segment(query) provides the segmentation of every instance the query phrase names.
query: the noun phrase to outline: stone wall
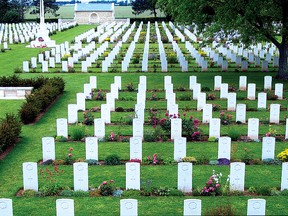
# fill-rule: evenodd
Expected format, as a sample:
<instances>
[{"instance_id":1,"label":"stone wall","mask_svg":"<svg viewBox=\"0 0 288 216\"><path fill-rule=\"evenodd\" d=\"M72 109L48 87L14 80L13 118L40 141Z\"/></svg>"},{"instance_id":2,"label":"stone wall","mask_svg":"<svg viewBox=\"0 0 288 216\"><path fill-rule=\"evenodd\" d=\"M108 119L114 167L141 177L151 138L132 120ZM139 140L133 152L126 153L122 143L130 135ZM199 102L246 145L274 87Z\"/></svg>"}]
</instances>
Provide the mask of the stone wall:
<instances>
[{"instance_id":1,"label":"stone wall","mask_svg":"<svg viewBox=\"0 0 288 216\"><path fill-rule=\"evenodd\" d=\"M92 20L94 20L92 23L90 20L91 14L94 14L93 17L97 16L98 14L98 19L99 23L102 23L114 21L114 14L111 10L111 12L100 12L96 11L98 12L75 12L75 21L79 24L84 24L95 23L95 19ZM96 13L97 15L95 15Z\"/></svg>"}]
</instances>

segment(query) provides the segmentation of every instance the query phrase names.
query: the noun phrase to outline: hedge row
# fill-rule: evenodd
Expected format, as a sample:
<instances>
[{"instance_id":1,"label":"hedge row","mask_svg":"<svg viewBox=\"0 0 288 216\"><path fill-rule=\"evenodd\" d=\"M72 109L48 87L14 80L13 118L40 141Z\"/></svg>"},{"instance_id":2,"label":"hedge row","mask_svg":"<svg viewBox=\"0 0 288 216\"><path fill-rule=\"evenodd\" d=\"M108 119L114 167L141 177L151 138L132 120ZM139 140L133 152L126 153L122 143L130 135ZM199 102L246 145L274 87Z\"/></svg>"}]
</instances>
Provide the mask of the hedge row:
<instances>
[{"instance_id":1,"label":"hedge row","mask_svg":"<svg viewBox=\"0 0 288 216\"><path fill-rule=\"evenodd\" d=\"M50 78L46 78L40 77L38 83L36 80L35 82L38 86L44 80L44 84L39 88L34 89L31 95L27 96L26 98L26 102L23 103L19 111L19 115L21 119L21 120L24 124L28 124L34 122L39 114L45 110L59 95L63 93L65 85L65 83L63 79L59 77Z\"/></svg>"},{"instance_id":2,"label":"hedge row","mask_svg":"<svg viewBox=\"0 0 288 216\"><path fill-rule=\"evenodd\" d=\"M19 117L13 114L9 114L7 112L5 118L1 118L0 121L0 152L4 151L5 150L10 146L14 145L17 141L21 132L22 123L20 121Z\"/></svg>"}]
</instances>

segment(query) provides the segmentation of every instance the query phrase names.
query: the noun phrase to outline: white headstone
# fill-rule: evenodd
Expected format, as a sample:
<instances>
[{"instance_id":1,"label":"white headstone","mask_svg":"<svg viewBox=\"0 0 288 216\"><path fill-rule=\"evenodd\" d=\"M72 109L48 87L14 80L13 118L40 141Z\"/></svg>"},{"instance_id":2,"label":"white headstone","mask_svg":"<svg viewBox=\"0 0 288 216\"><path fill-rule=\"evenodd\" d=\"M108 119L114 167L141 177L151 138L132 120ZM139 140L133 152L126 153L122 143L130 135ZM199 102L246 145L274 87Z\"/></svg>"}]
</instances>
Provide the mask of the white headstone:
<instances>
[{"instance_id":1,"label":"white headstone","mask_svg":"<svg viewBox=\"0 0 288 216\"><path fill-rule=\"evenodd\" d=\"M220 124L221 122L219 118L211 118L209 125L209 137L213 137L218 138L220 137Z\"/></svg>"},{"instance_id":2,"label":"white headstone","mask_svg":"<svg viewBox=\"0 0 288 216\"><path fill-rule=\"evenodd\" d=\"M242 91L246 91L247 85L247 76L240 76L239 79L239 90Z\"/></svg>"},{"instance_id":3,"label":"white headstone","mask_svg":"<svg viewBox=\"0 0 288 216\"><path fill-rule=\"evenodd\" d=\"M56 122L57 128L57 136L62 136L68 138L68 124L67 119L63 118L59 118L59 120L58 118Z\"/></svg>"},{"instance_id":4,"label":"white headstone","mask_svg":"<svg viewBox=\"0 0 288 216\"><path fill-rule=\"evenodd\" d=\"M236 109L236 122L238 121L244 123L246 123L246 104L237 104Z\"/></svg>"},{"instance_id":5,"label":"white headstone","mask_svg":"<svg viewBox=\"0 0 288 216\"><path fill-rule=\"evenodd\" d=\"M38 191L38 174L37 163L35 162L26 162L22 164L23 174L23 178L24 190L28 190L30 189L36 191Z\"/></svg>"},{"instance_id":6,"label":"white headstone","mask_svg":"<svg viewBox=\"0 0 288 216\"><path fill-rule=\"evenodd\" d=\"M131 137L130 140L130 159L137 159L142 160L142 138L140 137Z\"/></svg>"},{"instance_id":7,"label":"white headstone","mask_svg":"<svg viewBox=\"0 0 288 216\"><path fill-rule=\"evenodd\" d=\"M206 93L200 93L198 94L197 107L197 111L201 111L205 105L206 103Z\"/></svg>"},{"instance_id":8,"label":"white headstone","mask_svg":"<svg viewBox=\"0 0 288 216\"><path fill-rule=\"evenodd\" d=\"M184 202L184 206L183 215L186 216L201 216L201 214L202 204L200 199L185 199Z\"/></svg>"},{"instance_id":9,"label":"white headstone","mask_svg":"<svg viewBox=\"0 0 288 216\"><path fill-rule=\"evenodd\" d=\"M172 81L172 77L170 76L165 76L164 79L164 89L165 91L168 84L172 84L171 79Z\"/></svg>"},{"instance_id":10,"label":"white headstone","mask_svg":"<svg viewBox=\"0 0 288 216\"><path fill-rule=\"evenodd\" d=\"M121 76L115 76L114 78L114 82L118 87L119 90L123 89L122 88Z\"/></svg>"},{"instance_id":11,"label":"white headstone","mask_svg":"<svg viewBox=\"0 0 288 216\"><path fill-rule=\"evenodd\" d=\"M192 90L193 90L194 85L197 83L197 76L189 76L189 89Z\"/></svg>"},{"instance_id":12,"label":"white headstone","mask_svg":"<svg viewBox=\"0 0 288 216\"><path fill-rule=\"evenodd\" d=\"M281 183L281 191L286 190L284 189L288 190L288 162L283 162L282 164L282 168Z\"/></svg>"},{"instance_id":13,"label":"white headstone","mask_svg":"<svg viewBox=\"0 0 288 216\"><path fill-rule=\"evenodd\" d=\"M248 199L247 214L247 216L254 216L258 215L261 216L265 216L266 206L266 200L264 199Z\"/></svg>"},{"instance_id":14,"label":"white headstone","mask_svg":"<svg viewBox=\"0 0 288 216\"><path fill-rule=\"evenodd\" d=\"M51 160L55 160L55 142L54 137L43 137L42 140L42 145L43 161L45 161L51 159Z\"/></svg>"},{"instance_id":15,"label":"white headstone","mask_svg":"<svg viewBox=\"0 0 288 216\"><path fill-rule=\"evenodd\" d=\"M276 83L275 86L275 95L277 95L279 100L282 100L283 98L283 84L281 83Z\"/></svg>"},{"instance_id":16,"label":"white headstone","mask_svg":"<svg viewBox=\"0 0 288 216\"><path fill-rule=\"evenodd\" d=\"M103 119L99 118L95 119L94 120L94 136L96 136L98 138L104 138L105 136L105 123Z\"/></svg>"},{"instance_id":17,"label":"white headstone","mask_svg":"<svg viewBox=\"0 0 288 216\"><path fill-rule=\"evenodd\" d=\"M256 84L252 83L249 83L248 86L247 95L247 99L251 100L255 100L256 94Z\"/></svg>"},{"instance_id":18,"label":"white headstone","mask_svg":"<svg viewBox=\"0 0 288 216\"><path fill-rule=\"evenodd\" d=\"M229 88L228 83L222 83L220 86L220 99L227 99L228 97L228 86Z\"/></svg>"},{"instance_id":19,"label":"white headstone","mask_svg":"<svg viewBox=\"0 0 288 216\"><path fill-rule=\"evenodd\" d=\"M214 76L214 90L220 90L222 81L222 76Z\"/></svg>"},{"instance_id":20,"label":"white headstone","mask_svg":"<svg viewBox=\"0 0 288 216\"><path fill-rule=\"evenodd\" d=\"M84 162L77 162L73 164L74 180L74 191L78 191L79 190L84 191L88 191L88 163Z\"/></svg>"},{"instance_id":21,"label":"white headstone","mask_svg":"<svg viewBox=\"0 0 288 216\"><path fill-rule=\"evenodd\" d=\"M126 165L126 190L131 189L140 190L140 163L134 162L127 162Z\"/></svg>"},{"instance_id":22,"label":"white headstone","mask_svg":"<svg viewBox=\"0 0 288 216\"><path fill-rule=\"evenodd\" d=\"M193 88L193 100L197 100L198 98L198 94L201 93L201 84L197 83L196 83Z\"/></svg>"},{"instance_id":23,"label":"white headstone","mask_svg":"<svg viewBox=\"0 0 288 216\"><path fill-rule=\"evenodd\" d=\"M280 120L280 104L270 104L270 123L272 123L279 124Z\"/></svg>"},{"instance_id":24,"label":"white headstone","mask_svg":"<svg viewBox=\"0 0 288 216\"><path fill-rule=\"evenodd\" d=\"M62 61L62 72L68 72L68 61Z\"/></svg>"},{"instance_id":25,"label":"white headstone","mask_svg":"<svg viewBox=\"0 0 288 216\"><path fill-rule=\"evenodd\" d=\"M241 62L241 71L245 72L246 71L248 70L248 61L245 60Z\"/></svg>"},{"instance_id":26,"label":"white headstone","mask_svg":"<svg viewBox=\"0 0 288 216\"><path fill-rule=\"evenodd\" d=\"M97 77L95 76L90 76L90 85L91 89L97 89Z\"/></svg>"},{"instance_id":27,"label":"white headstone","mask_svg":"<svg viewBox=\"0 0 288 216\"><path fill-rule=\"evenodd\" d=\"M51 68L55 68L55 57L50 57L49 60L49 67Z\"/></svg>"},{"instance_id":28,"label":"white headstone","mask_svg":"<svg viewBox=\"0 0 288 216\"><path fill-rule=\"evenodd\" d=\"M43 61L42 64L42 72L48 72L48 61Z\"/></svg>"},{"instance_id":29,"label":"white headstone","mask_svg":"<svg viewBox=\"0 0 288 216\"><path fill-rule=\"evenodd\" d=\"M78 121L78 108L77 104L68 104L68 123L70 124L77 123Z\"/></svg>"},{"instance_id":30,"label":"white headstone","mask_svg":"<svg viewBox=\"0 0 288 216\"><path fill-rule=\"evenodd\" d=\"M286 118L286 125L285 129L286 127L285 132L285 139L288 139L288 118Z\"/></svg>"},{"instance_id":31,"label":"white headstone","mask_svg":"<svg viewBox=\"0 0 288 216\"><path fill-rule=\"evenodd\" d=\"M262 146L262 160L267 159L274 159L275 149L275 137L263 137Z\"/></svg>"},{"instance_id":32,"label":"white headstone","mask_svg":"<svg viewBox=\"0 0 288 216\"><path fill-rule=\"evenodd\" d=\"M120 200L120 216L138 216L138 201L135 199L124 199Z\"/></svg>"},{"instance_id":33,"label":"white headstone","mask_svg":"<svg viewBox=\"0 0 288 216\"><path fill-rule=\"evenodd\" d=\"M86 107L85 100L86 98L84 93L78 93L76 94L77 106L78 108L76 109L80 110L85 111Z\"/></svg>"},{"instance_id":34,"label":"white headstone","mask_svg":"<svg viewBox=\"0 0 288 216\"><path fill-rule=\"evenodd\" d=\"M266 109L267 107L267 93L263 92L259 93L258 94L258 99L257 108L260 109Z\"/></svg>"},{"instance_id":35,"label":"white headstone","mask_svg":"<svg viewBox=\"0 0 288 216\"><path fill-rule=\"evenodd\" d=\"M88 84L84 84L84 93L86 97L86 99L91 99L92 97L91 92L92 94L92 89L90 83Z\"/></svg>"},{"instance_id":36,"label":"white headstone","mask_svg":"<svg viewBox=\"0 0 288 216\"><path fill-rule=\"evenodd\" d=\"M249 118L248 121L248 137L253 140L258 140L259 132L259 119L257 118Z\"/></svg>"},{"instance_id":37,"label":"white headstone","mask_svg":"<svg viewBox=\"0 0 288 216\"><path fill-rule=\"evenodd\" d=\"M182 191L186 193L188 192L192 192L192 163L188 162L182 162L178 163L178 182L177 189Z\"/></svg>"},{"instance_id":38,"label":"white headstone","mask_svg":"<svg viewBox=\"0 0 288 216\"><path fill-rule=\"evenodd\" d=\"M89 159L98 160L98 138L96 137L86 137L85 140L86 159L87 160Z\"/></svg>"},{"instance_id":39,"label":"white headstone","mask_svg":"<svg viewBox=\"0 0 288 216\"><path fill-rule=\"evenodd\" d=\"M29 61L23 61L23 72L29 72Z\"/></svg>"},{"instance_id":40,"label":"white headstone","mask_svg":"<svg viewBox=\"0 0 288 216\"><path fill-rule=\"evenodd\" d=\"M12 199L0 198L0 215L7 216L13 216L13 210L12 203Z\"/></svg>"},{"instance_id":41,"label":"white headstone","mask_svg":"<svg viewBox=\"0 0 288 216\"><path fill-rule=\"evenodd\" d=\"M231 138L229 137L220 137L218 141L218 159L221 158L225 158L230 160L231 150Z\"/></svg>"},{"instance_id":42,"label":"white headstone","mask_svg":"<svg viewBox=\"0 0 288 216\"><path fill-rule=\"evenodd\" d=\"M133 137L139 137L143 138L143 121L141 119L135 118L133 120Z\"/></svg>"},{"instance_id":43,"label":"white headstone","mask_svg":"<svg viewBox=\"0 0 288 216\"><path fill-rule=\"evenodd\" d=\"M179 159L184 158L182 157L186 157L186 137L176 137L174 140L174 160L179 161Z\"/></svg>"},{"instance_id":44,"label":"white headstone","mask_svg":"<svg viewBox=\"0 0 288 216\"><path fill-rule=\"evenodd\" d=\"M262 63L262 72L268 72L268 62L265 60L263 60Z\"/></svg>"},{"instance_id":45,"label":"white headstone","mask_svg":"<svg viewBox=\"0 0 288 216\"><path fill-rule=\"evenodd\" d=\"M239 162L234 162L230 164L230 191L244 191L245 172L245 163Z\"/></svg>"},{"instance_id":46,"label":"white headstone","mask_svg":"<svg viewBox=\"0 0 288 216\"><path fill-rule=\"evenodd\" d=\"M264 79L264 89L268 89L271 90L272 88L272 76L265 76Z\"/></svg>"},{"instance_id":47,"label":"white headstone","mask_svg":"<svg viewBox=\"0 0 288 216\"><path fill-rule=\"evenodd\" d=\"M111 122L111 117L110 106L107 104L101 104L101 119L103 119L105 123L110 124Z\"/></svg>"},{"instance_id":48,"label":"white headstone","mask_svg":"<svg viewBox=\"0 0 288 216\"><path fill-rule=\"evenodd\" d=\"M72 199L57 199L56 202L56 216L74 216L74 200Z\"/></svg>"},{"instance_id":49,"label":"white headstone","mask_svg":"<svg viewBox=\"0 0 288 216\"><path fill-rule=\"evenodd\" d=\"M227 102L227 110L230 111L235 111L236 109L236 95L237 97L236 93L228 93Z\"/></svg>"},{"instance_id":50,"label":"white headstone","mask_svg":"<svg viewBox=\"0 0 288 216\"><path fill-rule=\"evenodd\" d=\"M178 118L172 118L171 121L171 139L173 140L177 137L182 137L182 119Z\"/></svg>"},{"instance_id":51,"label":"white headstone","mask_svg":"<svg viewBox=\"0 0 288 216\"><path fill-rule=\"evenodd\" d=\"M211 118L212 118L212 104L206 104L203 106L202 119L202 123L209 123Z\"/></svg>"}]
</instances>

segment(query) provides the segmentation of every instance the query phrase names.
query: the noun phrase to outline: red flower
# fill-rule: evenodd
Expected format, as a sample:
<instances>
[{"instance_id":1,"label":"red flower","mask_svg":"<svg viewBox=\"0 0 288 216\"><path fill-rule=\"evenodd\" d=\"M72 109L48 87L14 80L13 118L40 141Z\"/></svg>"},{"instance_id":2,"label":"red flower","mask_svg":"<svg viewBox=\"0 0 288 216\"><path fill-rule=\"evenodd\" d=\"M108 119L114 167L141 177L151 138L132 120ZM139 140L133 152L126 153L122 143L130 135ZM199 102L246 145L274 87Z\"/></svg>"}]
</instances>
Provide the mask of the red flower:
<instances>
[{"instance_id":1,"label":"red flower","mask_svg":"<svg viewBox=\"0 0 288 216\"><path fill-rule=\"evenodd\" d=\"M103 181L102 185L103 183L103 185L107 185L107 181Z\"/></svg>"}]
</instances>

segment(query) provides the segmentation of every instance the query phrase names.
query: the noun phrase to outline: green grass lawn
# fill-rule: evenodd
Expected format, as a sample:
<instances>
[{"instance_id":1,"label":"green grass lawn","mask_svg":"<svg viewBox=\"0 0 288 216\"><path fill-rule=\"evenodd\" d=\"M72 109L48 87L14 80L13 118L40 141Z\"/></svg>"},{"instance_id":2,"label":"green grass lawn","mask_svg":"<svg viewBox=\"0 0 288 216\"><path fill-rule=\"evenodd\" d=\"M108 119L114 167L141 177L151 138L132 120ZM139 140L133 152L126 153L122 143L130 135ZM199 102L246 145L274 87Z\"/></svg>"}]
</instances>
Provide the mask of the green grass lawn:
<instances>
[{"instance_id":1,"label":"green grass lawn","mask_svg":"<svg viewBox=\"0 0 288 216\"><path fill-rule=\"evenodd\" d=\"M154 91L163 89L165 75L171 75L181 115L187 109L187 115L202 119L202 113L196 110L196 101L183 101L180 96L191 95L190 91L181 92L177 91L178 86L189 87L189 76L196 75L199 83L212 89L215 75L222 75L222 82L238 85L240 75L248 75L248 83L256 83L259 93L263 88L265 75L277 75L274 71L263 73L256 69L246 72L220 72L218 67L213 69L215 70L203 73L192 70L186 73L179 72L159 73L141 73L137 72L121 73L29 73L18 74L21 78L28 78L40 76L62 76L66 82L65 92L40 120L36 124L23 126L20 140L6 158L0 161L0 198L12 198L14 215L41 215L45 216L55 215L56 209L56 199L65 197L15 197L16 192L23 187L22 172L22 162L37 162L42 159L42 153L41 138L47 136L56 136L56 118L67 118L67 104L76 103L76 93L83 92L83 84L88 82L91 75L97 76L99 89L108 91L115 75L122 76L122 88L126 90L126 84L133 83L136 87L139 81L139 76L143 75L147 76L147 98L149 99ZM246 215L247 201L254 196L232 196L212 197L194 196L148 197L136 195L127 198L138 198L139 215L166 215L183 215L183 199L196 198L202 200L202 212L205 213L206 209L230 202L237 210L238 215ZM75 215L119 215L120 198L111 197L73 197L75 204ZM279 189L281 180L281 165L246 165L245 187L246 191L250 187L259 188L263 186ZM0 76L13 75L15 68L22 66L23 60L28 60L44 50L40 49L30 49L21 44L10 45L10 50L0 54ZM177 165L166 165L154 166L142 165L141 170L141 181L152 180L152 185L156 187L164 186L171 187L177 187ZM114 179L118 187L125 188L125 166L89 166L89 185L97 187L104 180ZM211 175L213 170L223 173L224 181L229 172L229 166L193 165L193 188L202 188ZM187 142L187 156L199 158L203 155L211 160L217 158L217 142ZM109 154L114 153L118 154L122 160L129 160L129 144L125 142L99 142L99 159L104 160ZM162 142L143 143L143 159L156 153L167 159L173 157L173 145L172 141ZM258 117L261 123L260 130L261 137L270 129L267 120L269 116L269 110L256 111L257 105L255 101L245 100L246 94L238 91L239 101L256 110L247 112L247 117ZM267 203L266 210L266 215L288 215L287 204L287 198L283 196L256 196L256 198L265 198ZM106 126L106 134L121 132L123 135L132 136L132 126L120 122L121 117L133 115L133 112L112 112L111 116L112 124ZM254 158L261 158L261 142L244 142L232 142L232 150L231 157L236 160L241 159L245 147L249 149ZM84 142L56 142L56 159L62 159L66 157L68 147L73 147L74 158L85 158L85 149ZM94 27L89 25L81 25L69 30L53 35L52 39L59 43L66 41L72 41L75 36ZM136 102L136 92L122 91L119 95L119 99L116 103L116 107L133 108ZM73 187L73 166L63 165L58 167L65 172L54 179L61 185ZM6 112L17 112L24 100L0 100L0 117L4 116ZM154 92L161 100L155 101L146 100L146 109L153 107L161 108L161 117L164 117L166 104L163 91ZM247 124L238 125L234 124L227 126L221 126L221 134L226 135L231 128L236 128L243 135L247 135ZM287 110L281 110L281 125L273 125L279 135L285 135L285 121ZM283 109L287 109L287 82L284 82L284 100L278 101L269 100L268 104L281 102ZM226 109L226 100L219 100L219 92L209 91L209 93L215 93L218 99L206 102L220 104L222 111ZM275 155L288 147L288 141L276 142ZM104 101L86 101L86 108L100 107ZM200 124L204 135L208 135L208 124ZM87 126L84 134L89 135L93 134L93 126ZM42 187L48 183L41 177L39 172L39 186ZM151 125L145 125L145 131L153 130ZM218 118L220 111L214 111L212 116ZM51 166L39 166L39 169L54 168ZM79 112L79 121L83 121L82 112ZM76 126L69 124L69 133ZM100 117L100 111L94 113L95 117ZM273 80L273 87L275 82L282 82L279 80ZM231 113L235 120L235 111Z\"/></svg>"}]
</instances>

